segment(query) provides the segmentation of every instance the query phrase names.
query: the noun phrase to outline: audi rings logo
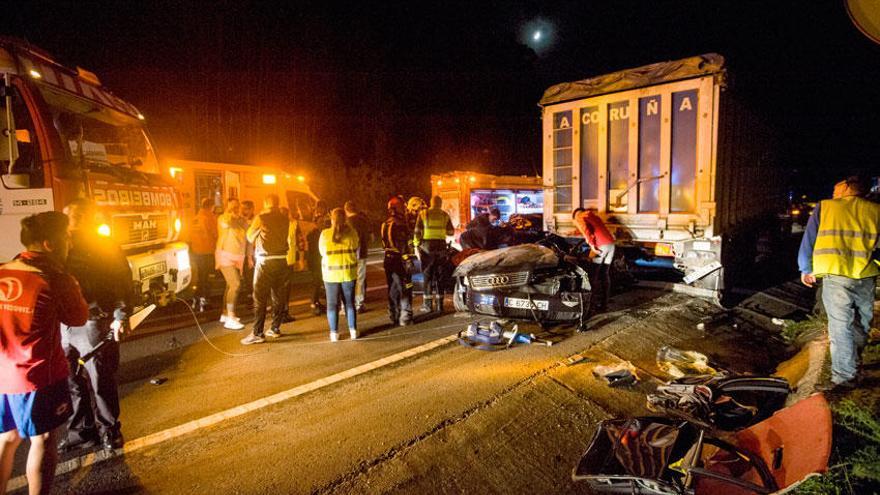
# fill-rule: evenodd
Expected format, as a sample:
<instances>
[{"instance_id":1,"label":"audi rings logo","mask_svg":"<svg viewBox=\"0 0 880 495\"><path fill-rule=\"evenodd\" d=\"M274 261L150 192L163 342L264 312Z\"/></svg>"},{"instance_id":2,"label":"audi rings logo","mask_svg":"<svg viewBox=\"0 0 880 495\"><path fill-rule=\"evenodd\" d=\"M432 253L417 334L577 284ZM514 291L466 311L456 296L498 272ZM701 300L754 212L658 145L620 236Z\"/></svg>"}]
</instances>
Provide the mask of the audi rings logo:
<instances>
[{"instance_id":1,"label":"audi rings logo","mask_svg":"<svg viewBox=\"0 0 880 495\"><path fill-rule=\"evenodd\" d=\"M23 292L22 282L19 279L11 277L6 277L1 279L0 280L0 302L12 302L20 298Z\"/></svg>"},{"instance_id":2,"label":"audi rings logo","mask_svg":"<svg viewBox=\"0 0 880 495\"><path fill-rule=\"evenodd\" d=\"M496 275L498 276L493 276L486 279L486 283L491 286L500 286L507 285L510 281L510 277L507 275Z\"/></svg>"}]
</instances>

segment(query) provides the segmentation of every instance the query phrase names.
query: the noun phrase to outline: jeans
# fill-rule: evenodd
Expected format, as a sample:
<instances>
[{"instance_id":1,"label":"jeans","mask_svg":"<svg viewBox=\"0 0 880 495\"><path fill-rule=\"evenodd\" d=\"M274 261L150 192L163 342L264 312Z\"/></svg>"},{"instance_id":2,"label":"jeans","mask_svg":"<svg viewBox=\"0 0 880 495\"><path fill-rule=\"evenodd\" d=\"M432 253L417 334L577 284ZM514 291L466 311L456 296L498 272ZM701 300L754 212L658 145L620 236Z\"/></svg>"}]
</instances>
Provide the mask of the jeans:
<instances>
[{"instance_id":1,"label":"jeans","mask_svg":"<svg viewBox=\"0 0 880 495\"><path fill-rule=\"evenodd\" d=\"M389 317L393 325L402 325L412 323L412 295L413 285L411 280L411 276L407 273L403 259L400 255L390 254L386 254L384 260L384 267L388 292Z\"/></svg>"},{"instance_id":2,"label":"jeans","mask_svg":"<svg viewBox=\"0 0 880 495\"><path fill-rule=\"evenodd\" d=\"M209 282L209 277L214 270L214 256L212 253L206 254L197 254L193 253L191 256L196 272L196 284L194 297L199 298L203 297L207 299L210 295Z\"/></svg>"},{"instance_id":3,"label":"jeans","mask_svg":"<svg viewBox=\"0 0 880 495\"><path fill-rule=\"evenodd\" d=\"M439 279L440 263L443 262L446 246L445 241L441 240L426 240L420 248L420 255L424 284L424 295L426 300L430 300L435 293L441 298L443 294L443 283Z\"/></svg>"},{"instance_id":4,"label":"jeans","mask_svg":"<svg viewBox=\"0 0 880 495\"><path fill-rule=\"evenodd\" d=\"M306 256L307 265L310 275L311 283L312 287L311 302L314 305L319 305L321 296L324 291L324 283L322 278L321 257L319 254L312 254L312 251L309 251Z\"/></svg>"},{"instance_id":5,"label":"jeans","mask_svg":"<svg viewBox=\"0 0 880 495\"><path fill-rule=\"evenodd\" d=\"M365 302L365 297L367 285L366 284L367 261L365 258L358 260L357 278L355 290L355 303L357 308L363 307Z\"/></svg>"},{"instance_id":6,"label":"jeans","mask_svg":"<svg viewBox=\"0 0 880 495\"><path fill-rule=\"evenodd\" d=\"M832 368L832 383L837 384L856 378L860 351L866 344L873 316L873 302L876 279L872 277L857 279L834 275L827 275L822 278L822 298L828 318L828 327Z\"/></svg>"},{"instance_id":7,"label":"jeans","mask_svg":"<svg viewBox=\"0 0 880 495\"><path fill-rule=\"evenodd\" d=\"M327 318L331 333L336 333L338 330L338 308L339 294L341 290L345 308L349 330L354 330L357 328L356 321L356 309L354 303L354 293L356 282L355 280L342 282L324 282L327 296Z\"/></svg>"},{"instance_id":8,"label":"jeans","mask_svg":"<svg viewBox=\"0 0 880 495\"><path fill-rule=\"evenodd\" d=\"M287 280L288 274L286 258L257 261L255 269L254 294L255 316L253 331L254 336L263 336L267 305L271 295L273 316L271 328L276 330L280 328L283 320L283 311L288 306L282 300L282 292Z\"/></svg>"},{"instance_id":9,"label":"jeans","mask_svg":"<svg viewBox=\"0 0 880 495\"><path fill-rule=\"evenodd\" d=\"M121 426L119 421L120 407L116 376L119 364L119 344L114 341L106 343L95 356L84 364L85 374L75 374L78 365L77 360L82 356L92 351L109 334L112 318L103 318L99 320L88 320L84 326L78 327L61 326L62 345L70 367L71 373L68 379L72 401L73 413L69 421L67 438L75 443L96 439L95 434L119 435ZM94 409L92 396L94 394Z\"/></svg>"}]
</instances>

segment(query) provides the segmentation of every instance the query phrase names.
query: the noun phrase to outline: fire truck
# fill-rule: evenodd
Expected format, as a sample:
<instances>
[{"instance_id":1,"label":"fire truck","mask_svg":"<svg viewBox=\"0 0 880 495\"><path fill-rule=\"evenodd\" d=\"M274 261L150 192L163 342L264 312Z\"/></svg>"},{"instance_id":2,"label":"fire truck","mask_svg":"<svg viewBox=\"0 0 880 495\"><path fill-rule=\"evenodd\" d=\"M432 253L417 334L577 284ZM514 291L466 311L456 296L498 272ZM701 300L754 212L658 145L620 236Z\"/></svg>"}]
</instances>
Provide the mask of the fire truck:
<instances>
[{"instance_id":1,"label":"fire truck","mask_svg":"<svg viewBox=\"0 0 880 495\"><path fill-rule=\"evenodd\" d=\"M60 210L72 200L82 197L91 198L99 209L99 224L94 235L113 239L125 251L133 276L132 289L140 294L142 303L165 304L190 284L191 272L187 245L178 239L182 226L180 198L172 182L163 176L156 153L144 125L145 118L134 106L114 95L102 86L96 75L79 67L72 69L59 64L50 54L23 41L0 37L0 155L0 230L7 233L0 239L0 260L8 260L21 250L17 234L22 217L47 210Z\"/></svg>"}]
</instances>

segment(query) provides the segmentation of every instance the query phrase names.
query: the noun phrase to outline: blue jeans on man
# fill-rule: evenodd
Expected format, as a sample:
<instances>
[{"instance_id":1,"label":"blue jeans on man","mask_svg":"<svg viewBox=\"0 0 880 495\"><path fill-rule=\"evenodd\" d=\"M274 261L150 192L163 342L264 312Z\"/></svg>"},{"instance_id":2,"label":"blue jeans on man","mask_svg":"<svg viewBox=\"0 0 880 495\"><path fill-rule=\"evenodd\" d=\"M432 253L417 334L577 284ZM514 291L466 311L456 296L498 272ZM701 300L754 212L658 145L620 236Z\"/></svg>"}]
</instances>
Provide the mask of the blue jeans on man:
<instances>
[{"instance_id":1,"label":"blue jeans on man","mask_svg":"<svg viewBox=\"0 0 880 495\"><path fill-rule=\"evenodd\" d=\"M834 275L827 275L822 278L822 299L828 318L828 327L832 368L831 383L840 384L856 379L860 353L866 344L872 321L875 285L876 281L874 277L855 279Z\"/></svg>"}]
</instances>

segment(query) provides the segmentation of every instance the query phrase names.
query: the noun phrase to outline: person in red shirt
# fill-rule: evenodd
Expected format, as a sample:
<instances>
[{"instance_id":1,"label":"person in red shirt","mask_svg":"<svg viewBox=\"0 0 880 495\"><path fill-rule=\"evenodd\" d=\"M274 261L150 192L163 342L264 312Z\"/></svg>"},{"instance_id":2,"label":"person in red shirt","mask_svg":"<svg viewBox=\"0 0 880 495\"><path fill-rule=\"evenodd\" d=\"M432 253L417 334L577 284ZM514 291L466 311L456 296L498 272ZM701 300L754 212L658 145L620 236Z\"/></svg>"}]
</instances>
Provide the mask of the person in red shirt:
<instances>
[{"instance_id":1,"label":"person in red shirt","mask_svg":"<svg viewBox=\"0 0 880 495\"><path fill-rule=\"evenodd\" d=\"M59 212L49 211L27 217L22 220L20 239L26 249L12 261L0 266L0 428L0 493L4 493L11 474L14 455L24 436L30 439L27 473L30 493L49 493L57 462L57 443L61 428L71 414L72 408L68 385L69 368L61 343L60 323L79 327L87 322L89 310L76 280L64 270L70 239L67 216Z\"/></svg>"},{"instance_id":2,"label":"person in red shirt","mask_svg":"<svg viewBox=\"0 0 880 495\"><path fill-rule=\"evenodd\" d=\"M190 237L191 247L191 256L196 273L195 288L193 306L200 311L205 311L208 306L208 299L210 295L209 284L209 276L215 269L215 262L214 257L218 236L217 220L213 212L214 203L211 198L202 198L200 208L193 220Z\"/></svg>"},{"instance_id":3,"label":"person in red shirt","mask_svg":"<svg viewBox=\"0 0 880 495\"><path fill-rule=\"evenodd\" d=\"M595 283L594 292L598 297L594 306L597 311L604 311L607 307L608 298L611 289L610 274L610 267L613 260L615 249L615 237L610 233L602 220L598 215L596 208L577 208L572 212L572 217L576 226L591 249L591 260L595 267Z\"/></svg>"}]
</instances>

